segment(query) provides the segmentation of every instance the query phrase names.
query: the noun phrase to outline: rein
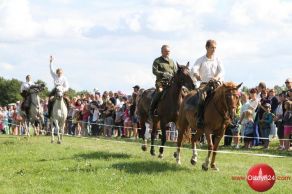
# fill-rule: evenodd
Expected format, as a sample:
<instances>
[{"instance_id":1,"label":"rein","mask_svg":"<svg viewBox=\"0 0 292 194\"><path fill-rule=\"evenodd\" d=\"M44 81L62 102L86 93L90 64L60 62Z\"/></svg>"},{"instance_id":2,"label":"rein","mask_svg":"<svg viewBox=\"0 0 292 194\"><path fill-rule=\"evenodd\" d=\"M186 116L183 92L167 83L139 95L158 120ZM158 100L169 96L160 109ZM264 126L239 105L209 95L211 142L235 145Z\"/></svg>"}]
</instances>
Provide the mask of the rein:
<instances>
[{"instance_id":1,"label":"rein","mask_svg":"<svg viewBox=\"0 0 292 194\"><path fill-rule=\"evenodd\" d=\"M231 109L230 111L230 107L228 107L226 100L226 96L224 91L224 106L226 110L226 113L225 111L221 112L216 105L214 101L212 101L213 106L214 104L215 109L224 120L223 123L227 121L227 123L231 123L233 119L233 115Z\"/></svg>"}]
</instances>

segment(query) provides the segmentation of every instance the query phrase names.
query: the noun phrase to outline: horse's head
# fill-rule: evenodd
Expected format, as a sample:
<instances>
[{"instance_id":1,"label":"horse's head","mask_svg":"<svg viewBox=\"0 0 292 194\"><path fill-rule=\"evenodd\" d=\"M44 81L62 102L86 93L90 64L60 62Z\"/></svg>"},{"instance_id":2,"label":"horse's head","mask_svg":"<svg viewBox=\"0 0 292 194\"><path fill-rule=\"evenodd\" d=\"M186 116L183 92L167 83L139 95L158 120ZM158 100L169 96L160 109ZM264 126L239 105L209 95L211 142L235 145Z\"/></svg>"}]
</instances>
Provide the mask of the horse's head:
<instances>
[{"instance_id":1,"label":"horse's head","mask_svg":"<svg viewBox=\"0 0 292 194\"><path fill-rule=\"evenodd\" d=\"M64 94L63 87L61 86L56 86L55 91L55 97L60 98L62 98Z\"/></svg>"},{"instance_id":2,"label":"horse's head","mask_svg":"<svg viewBox=\"0 0 292 194\"><path fill-rule=\"evenodd\" d=\"M224 92L224 96L227 108L229 112L229 114L233 114L230 116L234 117L233 116L239 104L239 93L238 89L241 87L242 83L238 85L232 82L225 82L227 83L223 83Z\"/></svg>"},{"instance_id":3,"label":"horse's head","mask_svg":"<svg viewBox=\"0 0 292 194\"><path fill-rule=\"evenodd\" d=\"M173 79L174 79L174 81L178 83L180 86L185 87L190 90L193 90L194 88L194 86L193 79L192 79L189 67L189 63L188 61L187 65L179 65L177 62L177 71Z\"/></svg>"},{"instance_id":4,"label":"horse's head","mask_svg":"<svg viewBox=\"0 0 292 194\"><path fill-rule=\"evenodd\" d=\"M29 93L31 94L35 93L39 93L39 92L44 90L45 88L45 84L40 83L42 84L38 84L32 85L29 89Z\"/></svg>"}]
</instances>

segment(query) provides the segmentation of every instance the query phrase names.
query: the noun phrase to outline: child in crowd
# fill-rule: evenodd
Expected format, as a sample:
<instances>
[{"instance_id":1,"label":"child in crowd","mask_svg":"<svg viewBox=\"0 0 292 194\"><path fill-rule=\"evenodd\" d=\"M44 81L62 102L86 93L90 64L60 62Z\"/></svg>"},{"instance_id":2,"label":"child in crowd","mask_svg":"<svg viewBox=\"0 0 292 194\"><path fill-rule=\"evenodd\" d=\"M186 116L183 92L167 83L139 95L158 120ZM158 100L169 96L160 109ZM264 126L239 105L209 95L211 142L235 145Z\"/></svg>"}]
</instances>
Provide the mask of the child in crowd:
<instances>
[{"instance_id":1,"label":"child in crowd","mask_svg":"<svg viewBox=\"0 0 292 194\"><path fill-rule=\"evenodd\" d=\"M90 113L91 117L90 115L91 132L92 136L98 136L99 134L99 127L98 122L99 116L100 112L99 114L98 103L95 101L94 101L90 103Z\"/></svg>"},{"instance_id":2,"label":"child in crowd","mask_svg":"<svg viewBox=\"0 0 292 194\"><path fill-rule=\"evenodd\" d=\"M130 108L131 104L130 102L126 102L126 108L124 112L124 133L125 137L126 137L130 138L131 136L131 132L133 131L131 118L130 115Z\"/></svg>"},{"instance_id":3,"label":"child in crowd","mask_svg":"<svg viewBox=\"0 0 292 194\"><path fill-rule=\"evenodd\" d=\"M275 114L271 113L271 105L269 103L265 103L263 107L264 111L265 111L261 120L260 121L261 129L263 140L264 149L268 149L269 147L269 137L271 130L271 124L273 121L274 115Z\"/></svg>"},{"instance_id":4,"label":"child in crowd","mask_svg":"<svg viewBox=\"0 0 292 194\"><path fill-rule=\"evenodd\" d=\"M112 129L114 122L113 118L114 110L114 104L109 100L107 101L106 102L106 107L104 113L105 120L104 121L105 126L104 127L104 136L107 137L111 137L112 135Z\"/></svg>"},{"instance_id":5,"label":"child in crowd","mask_svg":"<svg viewBox=\"0 0 292 194\"><path fill-rule=\"evenodd\" d=\"M123 113L124 115L122 108L118 107L116 107L115 118L115 122L114 137L120 137L122 136L123 122Z\"/></svg>"},{"instance_id":6,"label":"child in crowd","mask_svg":"<svg viewBox=\"0 0 292 194\"><path fill-rule=\"evenodd\" d=\"M244 112L244 118L241 124L243 125L244 130L244 148L249 149L251 147L253 139L254 128L253 111L249 109L248 110Z\"/></svg>"},{"instance_id":7,"label":"child in crowd","mask_svg":"<svg viewBox=\"0 0 292 194\"><path fill-rule=\"evenodd\" d=\"M290 144L289 140L288 140L292 132L292 101L286 101L285 103L285 107L286 111L283 118L284 130L284 140L285 138L284 142L285 150L289 150L290 146Z\"/></svg>"}]
</instances>

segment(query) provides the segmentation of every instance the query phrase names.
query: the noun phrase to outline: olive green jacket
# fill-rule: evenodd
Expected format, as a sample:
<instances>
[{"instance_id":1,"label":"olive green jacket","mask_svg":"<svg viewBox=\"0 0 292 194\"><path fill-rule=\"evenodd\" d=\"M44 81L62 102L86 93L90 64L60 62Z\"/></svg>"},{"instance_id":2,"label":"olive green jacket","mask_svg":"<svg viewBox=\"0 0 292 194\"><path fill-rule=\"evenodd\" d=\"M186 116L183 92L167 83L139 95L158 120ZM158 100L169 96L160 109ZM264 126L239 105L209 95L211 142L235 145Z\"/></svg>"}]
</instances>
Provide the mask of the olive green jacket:
<instances>
[{"instance_id":1,"label":"olive green jacket","mask_svg":"<svg viewBox=\"0 0 292 194\"><path fill-rule=\"evenodd\" d=\"M171 59L166 59L162 56L154 60L153 64L152 69L153 74L156 76L156 82L159 82L168 78L169 77L165 76L165 73L167 73L173 76L176 73L177 69L177 68L173 60Z\"/></svg>"}]
</instances>

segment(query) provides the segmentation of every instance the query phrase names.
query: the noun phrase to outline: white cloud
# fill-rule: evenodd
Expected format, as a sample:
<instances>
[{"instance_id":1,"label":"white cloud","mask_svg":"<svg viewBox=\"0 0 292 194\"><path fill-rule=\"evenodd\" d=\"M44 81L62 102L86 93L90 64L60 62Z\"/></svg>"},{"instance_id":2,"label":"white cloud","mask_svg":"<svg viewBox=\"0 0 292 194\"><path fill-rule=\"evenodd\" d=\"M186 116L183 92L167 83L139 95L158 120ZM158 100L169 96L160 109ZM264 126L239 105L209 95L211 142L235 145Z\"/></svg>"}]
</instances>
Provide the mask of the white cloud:
<instances>
[{"instance_id":1,"label":"white cloud","mask_svg":"<svg viewBox=\"0 0 292 194\"><path fill-rule=\"evenodd\" d=\"M138 84L145 88L154 86L154 77L151 71L152 62L160 53L160 46L166 43L171 45L171 56L180 63L183 64L189 61L193 64L195 60L206 52L204 46L206 40L210 38L217 40L217 53L223 59L223 63L227 70L227 78L245 82L245 85L256 85L257 79L264 80L272 80L271 83L282 83L281 75L286 76L291 70L285 66L292 58L289 44L292 40L292 6L290 1L271 0L267 1L229 1L228 5L216 0L199 1L189 0L153 0L141 3L140 1L128 0L122 2L109 0L104 2L62 0L62 2L55 0L46 1L10 0L0 1L0 31L1 49L0 58L7 63L0 63L2 69L10 70L5 75L23 80L25 74L32 74L35 79L44 79L51 87L52 82L48 69L47 60L49 55L53 54L56 59L56 67L61 66L64 70L72 87L79 90L97 88L102 90L119 89L126 91L131 91L133 85ZM279 64L284 70L269 71ZM257 71L267 69L265 73L251 72L253 66ZM88 31L96 34L92 36L86 36ZM250 79L245 80L247 75Z\"/></svg>"},{"instance_id":2,"label":"white cloud","mask_svg":"<svg viewBox=\"0 0 292 194\"><path fill-rule=\"evenodd\" d=\"M244 25L257 24L260 22L264 24L275 25L275 27L284 25L291 19L292 13L292 1L270 0L269 1L263 0L256 0L258 1L250 0L244 1L237 1L232 7L230 14L231 19L236 23L240 25Z\"/></svg>"},{"instance_id":3,"label":"white cloud","mask_svg":"<svg viewBox=\"0 0 292 194\"><path fill-rule=\"evenodd\" d=\"M6 63L0 63L0 68L4 71L10 71L14 70L14 66L12 64Z\"/></svg>"},{"instance_id":4,"label":"white cloud","mask_svg":"<svg viewBox=\"0 0 292 194\"><path fill-rule=\"evenodd\" d=\"M154 31L159 32L166 32L173 31L182 30L188 26L186 25L192 25L192 22L189 17L185 17L185 16L182 11L174 8L161 8L157 7L151 11L150 12L147 18L147 27Z\"/></svg>"},{"instance_id":5,"label":"white cloud","mask_svg":"<svg viewBox=\"0 0 292 194\"><path fill-rule=\"evenodd\" d=\"M14 0L2 0L0 3L0 38L4 39L7 38L12 37L16 39L29 38L31 38L35 36L38 32L38 27L37 23L33 21L31 13L30 8L29 2L26 0L20 0L22 1Z\"/></svg>"},{"instance_id":6,"label":"white cloud","mask_svg":"<svg viewBox=\"0 0 292 194\"><path fill-rule=\"evenodd\" d=\"M139 20L140 20L141 15L140 14L136 14L134 15L132 17L132 15L125 19L127 24L128 24L129 27L132 31L137 32L141 30L141 25Z\"/></svg>"}]
</instances>

